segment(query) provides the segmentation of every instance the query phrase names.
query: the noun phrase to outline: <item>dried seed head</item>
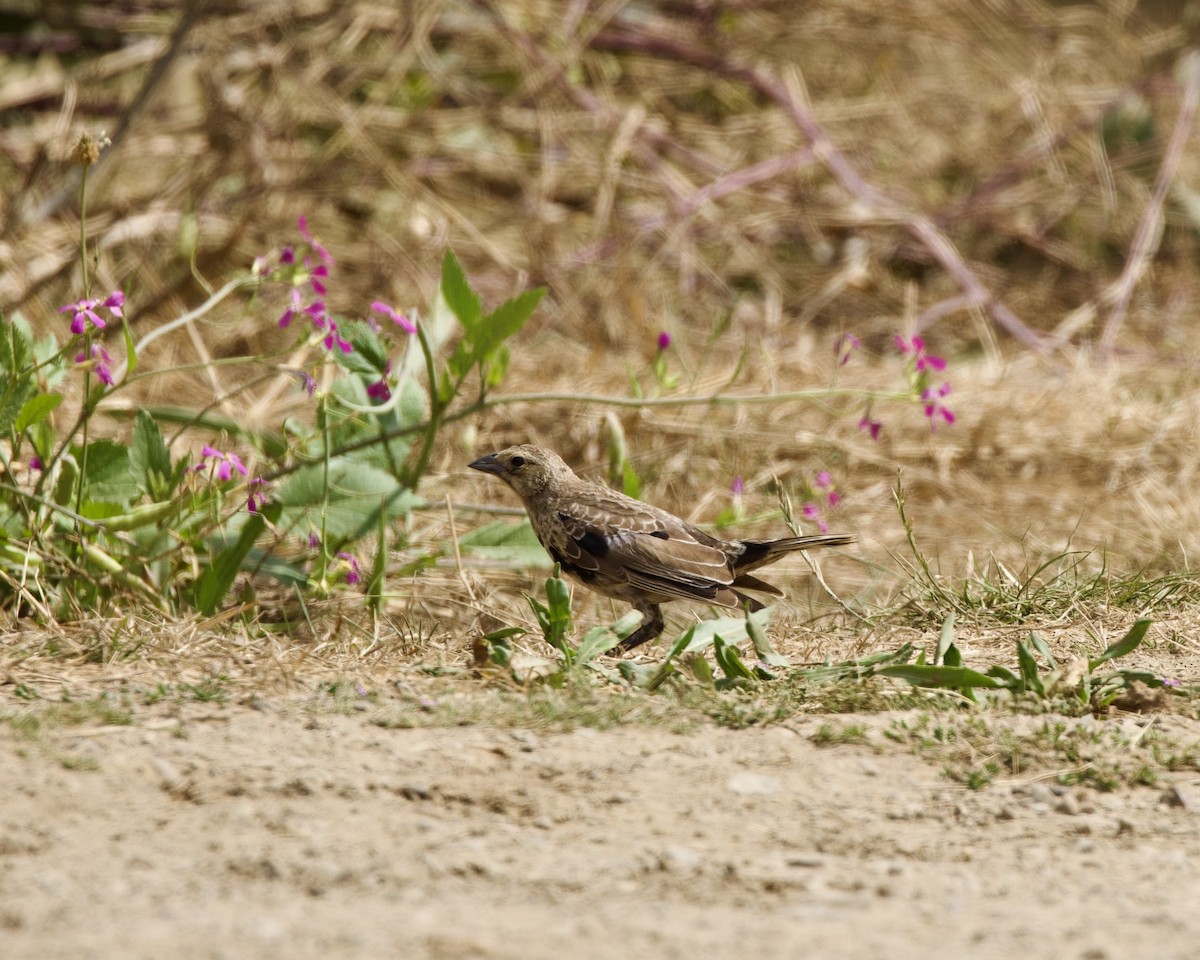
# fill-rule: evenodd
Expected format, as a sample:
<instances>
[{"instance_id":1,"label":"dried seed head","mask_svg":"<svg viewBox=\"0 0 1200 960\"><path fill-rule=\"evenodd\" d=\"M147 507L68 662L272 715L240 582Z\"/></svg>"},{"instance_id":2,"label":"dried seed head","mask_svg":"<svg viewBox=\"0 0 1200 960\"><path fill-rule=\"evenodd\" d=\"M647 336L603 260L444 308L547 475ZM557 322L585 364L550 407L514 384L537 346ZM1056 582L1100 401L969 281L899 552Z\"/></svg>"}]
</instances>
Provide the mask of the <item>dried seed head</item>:
<instances>
[{"instance_id":1,"label":"dried seed head","mask_svg":"<svg viewBox=\"0 0 1200 960\"><path fill-rule=\"evenodd\" d=\"M71 150L70 159L75 163L81 166L88 167L94 164L98 161L102 149L111 145L111 140L102 132L98 137L88 133L81 133Z\"/></svg>"}]
</instances>

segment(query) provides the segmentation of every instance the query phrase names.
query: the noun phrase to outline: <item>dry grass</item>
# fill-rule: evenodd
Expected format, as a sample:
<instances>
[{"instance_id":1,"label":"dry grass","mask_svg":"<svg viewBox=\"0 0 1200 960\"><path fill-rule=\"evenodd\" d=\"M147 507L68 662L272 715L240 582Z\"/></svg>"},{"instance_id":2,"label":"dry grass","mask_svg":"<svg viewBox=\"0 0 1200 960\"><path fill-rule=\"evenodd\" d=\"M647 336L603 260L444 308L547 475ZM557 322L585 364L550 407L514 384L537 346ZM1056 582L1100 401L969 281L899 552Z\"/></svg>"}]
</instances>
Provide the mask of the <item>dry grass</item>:
<instances>
[{"instance_id":1,"label":"dry grass","mask_svg":"<svg viewBox=\"0 0 1200 960\"><path fill-rule=\"evenodd\" d=\"M192 307L256 255L291 241L300 212L339 259L329 299L334 310L357 315L374 296L405 306L430 303L444 246L450 242L489 302L541 283L551 294L516 347L506 393L559 393L563 400L504 404L446 432L396 568L437 547L444 558L411 580L393 579L388 624L369 628L355 612L288 610L294 634L215 624L108 623L55 626L5 644L11 682L73 689L102 673L108 683L195 684L219 676L232 688L287 689L342 675L380 684L424 661L461 665L480 622L531 623L520 597L541 575L455 563L448 542L485 516L465 506L499 496L462 469L469 457L520 438L554 445L573 463L602 472L607 406L569 400L582 393L627 397L630 371L646 385L657 331L671 330L681 387L661 400L722 394L753 396L828 386L893 390L899 377L890 335L919 328L950 364L956 424L932 434L917 408L881 408L888 424L878 445L856 428L862 402L851 399L616 408L646 498L704 522L724 507L733 475L746 477L748 532L775 531L773 479L791 487L828 468L845 498L834 526L859 534L862 548L822 561L833 589L866 611L904 609L885 631L827 618L832 605L796 576L780 645L798 659L851 656L929 630L903 559L911 559L890 494L900 470L919 545L949 579L1021 580L1050 556L1082 551L1081 572L1186 576L1200 541L1196 372L1196 151L1179 159L1159 244L1126 311L1113 312L1111 294L1134 255L1166 143L1187 101L1176 67L1186 39L1180 26L1125 15L1125 7L977 4L924 0L882 11L872 3L574 4L459 0L403 5L314 3L226 3L216 13L155 2L44 10L60 47L4 55L0 84L0 307L46 330L61 323L56 306L78 296L76 180L62 160L76 131L107 127L117 141L92 176L88 216L100 287L125 286L138 336ZM142 361L143 369L276 350L275 303L231 300L196 329L161 339ZM965 288L913 225L917 216L950 241L964 267L1038 335L1062 338L1040 354L1017 346L998 327L991 301L950 311ZM205 405L240 384L243 374L215 369L206 375L149 380L138 403ZM1114 631L1137 614L1171 617L1171 605L1106 609L1097 602L1045 613L1070 649L1085 624ZM278 380L223 406L254 427L306 414L303 399ZM983 660L1012 647L1007 630L983 624L971 642ZM836 369L830 344L841 329L858 333L868 350ZM813 150L795 117L803 107L847 166ZM608 604L577 603L584 626L613 616ZM1106 323L1119 336L1114 350L1096 350ZM863 176L870 194L848 190L845 169Z\"/></svg>"}]
</instances>

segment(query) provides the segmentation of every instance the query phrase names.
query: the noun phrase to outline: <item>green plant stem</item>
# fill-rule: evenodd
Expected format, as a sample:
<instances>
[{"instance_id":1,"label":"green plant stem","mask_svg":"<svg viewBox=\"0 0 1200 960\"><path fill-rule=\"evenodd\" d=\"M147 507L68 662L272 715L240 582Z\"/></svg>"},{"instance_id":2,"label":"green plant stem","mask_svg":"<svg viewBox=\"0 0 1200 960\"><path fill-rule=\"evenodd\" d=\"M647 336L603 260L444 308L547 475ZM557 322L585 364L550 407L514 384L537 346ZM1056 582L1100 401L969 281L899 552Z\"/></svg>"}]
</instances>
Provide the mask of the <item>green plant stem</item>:
<instances>
[{"instance_id":1,"label":"green plant stem","mask_svg":"<svg viewBox=\"0 0 1200 960\"><path fill-rule=\"evenodd\" d=\"M447 406L440 398L435 364L432 349L423 325L418 324L416 332L425 362L430 403L430 416L423 428L424 436L420 453L415 466L406 479L405 487L415 492L420 480L427 468L437 434L443 422L443 415ZM463 380L460 377L450 397L456 396Z\"/></svg>"},{"instance_id":2,"label":"green plant stem","mask_svg":"<svg viewBox=\"0 0 1200 960\"><path fill-rule=\"evenodd\" d=\"M448 414L445 407L440 410L436 424L433 418L423 423L394 428L372 437L354 441L332 451L333 456L340 456L405 436L425 434L429 444L417 466L423 471L432 448L431 438L441 426L462 420L489 409L521 403L564 402L637 408L650 407L751 404L797 400L812 400L833 396L844 396L875 400L910 400L909 394L846 389L818 389L775 394L729 395L719 394L697 397L679 397L643 399L600 395L542 394L481 395L466 406ZM317 461L313 460L299 460L294 463L264 475L264 479L272 481L291 474ZM426 355L427 370L432 371L432 356Z\"/></svg>"},{"instance_id":3,"label":"green plant stem","mask_svg":"<svg viewBox=\"0 0 1200 960\"><path fill-rule=\"evenodd\" d=\"M89 167L85 164L82 169L80 192L80 242L83 296L86 300L90 295L90 277L89 273L86 234L86 211L87 183Z\"/></svg>"}]
</instances>

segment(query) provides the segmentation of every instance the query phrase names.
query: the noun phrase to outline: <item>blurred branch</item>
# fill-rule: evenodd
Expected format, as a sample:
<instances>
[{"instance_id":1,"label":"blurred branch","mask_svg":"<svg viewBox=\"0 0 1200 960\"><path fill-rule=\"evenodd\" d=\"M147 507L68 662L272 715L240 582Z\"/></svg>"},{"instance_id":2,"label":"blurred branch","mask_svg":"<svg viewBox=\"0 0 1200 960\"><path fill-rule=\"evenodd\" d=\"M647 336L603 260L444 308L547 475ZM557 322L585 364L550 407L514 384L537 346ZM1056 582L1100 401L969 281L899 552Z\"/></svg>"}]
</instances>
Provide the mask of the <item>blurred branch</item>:
<instances>
[{"instance_id":1,"label":"blurred branch","mask_svg":"<svg viewBox=\"0 0 1200 960\"><path fill-rule=\"evenodd\" d=\"M1185 88L1179 114L1157 175L1152 195L1138 227L1124 268L1119 278L1100 294L1099 303L1112 305L1100 341L1102 349L1113 350L1117 332L1122 324L1133 291L1161 241L1163 222L1163 207L1167 193L1175 178L1185 145L1190 138L1200 96L1200 52L1193 48L1183 57L1182 66L1185 77Z\"/></svg>"},{"instance_id":2,"label":"blurred branch","mask_svg":"<svg viewBox=\"0 0 1200 960\"><path fill-rule=\"evenodd\" d=\"M1026 325L1007 307L993 296L966 263L951 243L927 216L908 211L864 178L836 146L806 103L792 93L784 82L764 70L728 59L717 53L691 47L674 40L621 31L601 31L589 42L592 48L614 52L641 53L691 65L744 83L779 106L810 141L812 150L842 187L861 204L860 217L899 223L912 234L965 292L964 305L984 308L995 322L1027 347L1042 351L1049 346L1047 339Z\"/></svg>"}]
</instances>

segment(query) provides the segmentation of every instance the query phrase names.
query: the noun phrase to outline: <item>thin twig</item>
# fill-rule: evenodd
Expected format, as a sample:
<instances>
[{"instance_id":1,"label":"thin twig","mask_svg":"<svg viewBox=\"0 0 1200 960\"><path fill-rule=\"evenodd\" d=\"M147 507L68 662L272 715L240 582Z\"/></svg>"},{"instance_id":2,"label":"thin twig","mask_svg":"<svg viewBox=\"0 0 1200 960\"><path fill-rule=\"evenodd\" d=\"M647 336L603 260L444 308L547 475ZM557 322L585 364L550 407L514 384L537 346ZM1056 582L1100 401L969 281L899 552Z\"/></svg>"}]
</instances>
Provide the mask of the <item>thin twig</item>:
<instances>
[{"instance_id":1,"label":"thin twig","mask_svg":"<svg viewBox=\"0 0 1200 960\"><path fill-rule=\"evenodd\" d=\"M1194 49L1184 56L1183 67L1186 77L1185 88L1179 114L1157 175L1152 194L1132 243L1130 253L1120 277L1099 296L1100 304L1112 303L1100 341L1102 349L1111 350L1123 321L1132 293L1161 241L1163 221L1163 206L1168 192L1175 178L1185 145L1190 138L1200 96L1200 52Z\"/></svg>"},{"instance_id":2,"label":"thin twig","mask_svg":"<svg viewBox=\"0 0 1200 960\"><path fill-rule=\"evenodd\" d=\"M646 54L687 64L743 82L778 105L809 140L813 152L841 185L859 204L859 218L896 223L906 228L961 287L970 301L983 307L998 325L1032 350L1045 350L1050 343L1044 336L1025 325L1014 313L991 294L950 242L927 216L906 211L902 205L865 179L838 148L817 120L813 111L778 78L764 70L728 59L716 53L691 47L673 40L622 31L604 31L593 37L590 45L595 49Z\"/></svg>"}]
</instances>

